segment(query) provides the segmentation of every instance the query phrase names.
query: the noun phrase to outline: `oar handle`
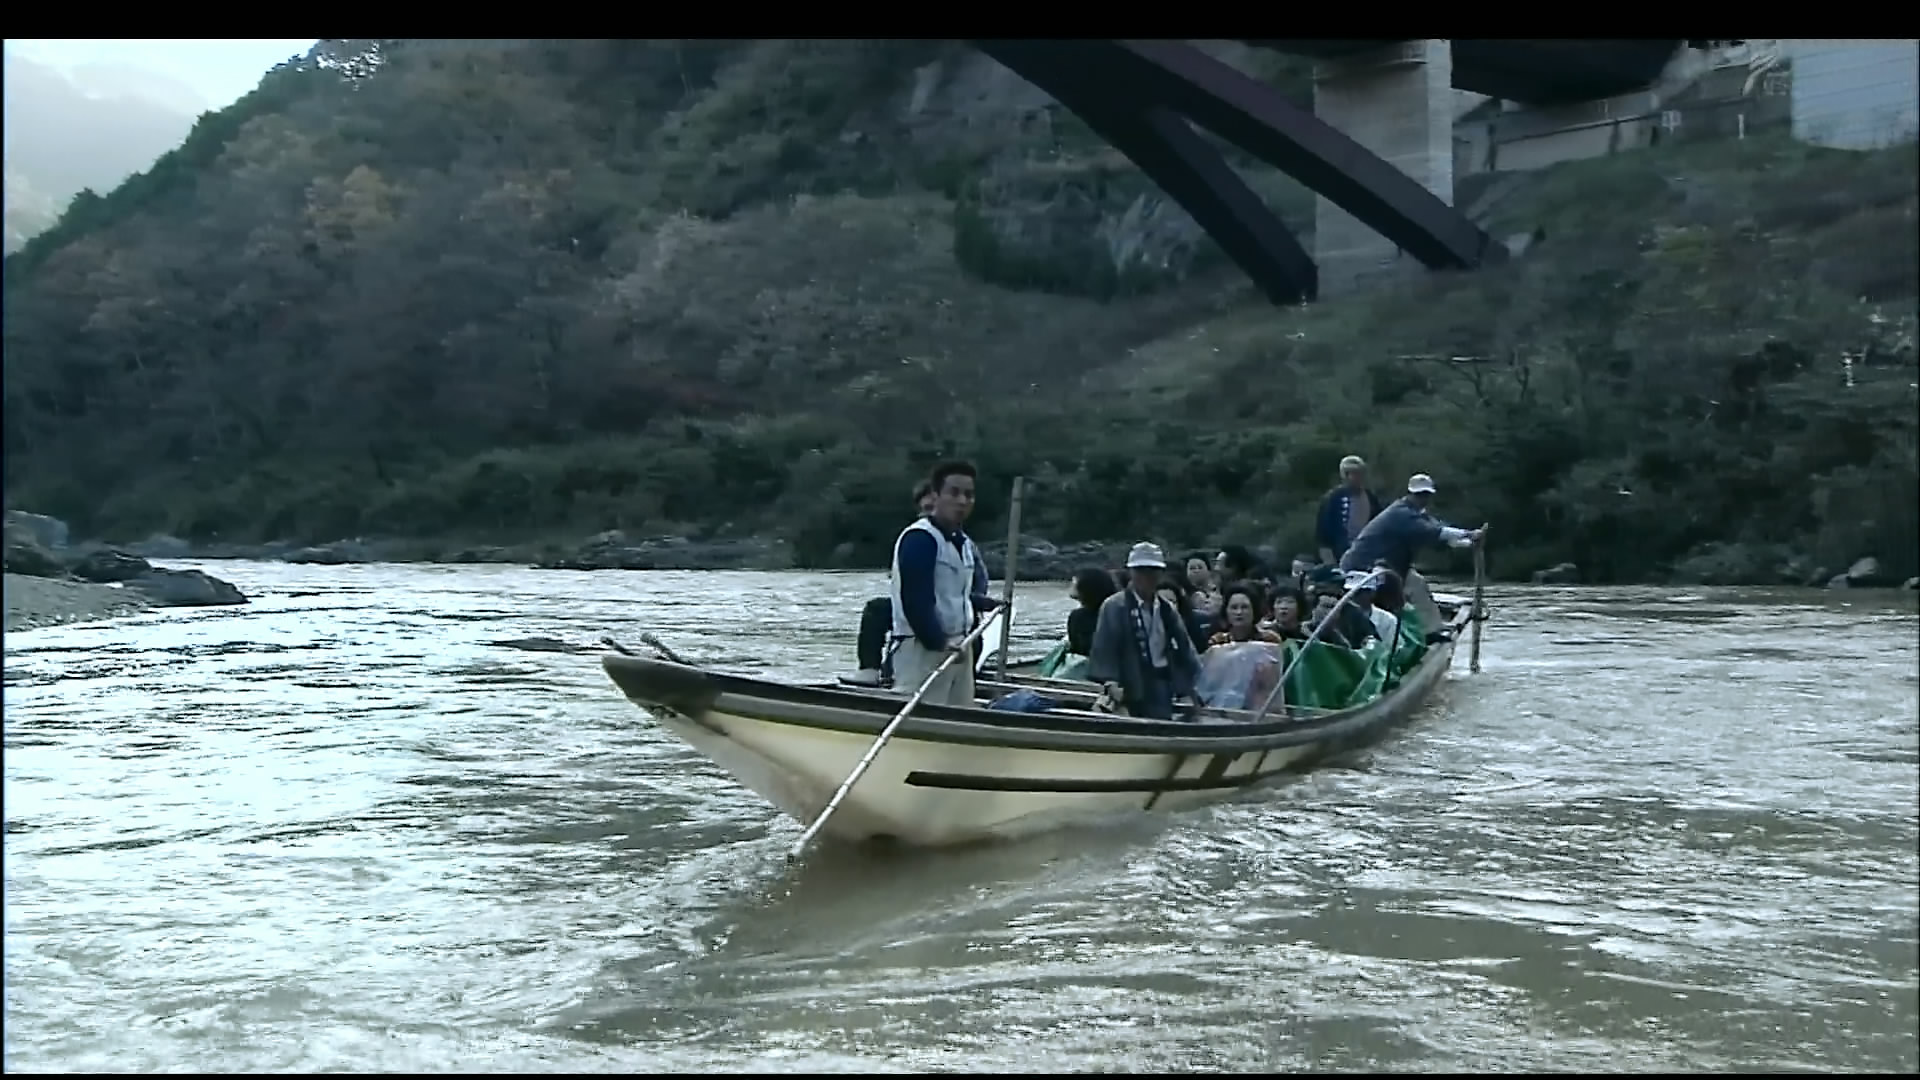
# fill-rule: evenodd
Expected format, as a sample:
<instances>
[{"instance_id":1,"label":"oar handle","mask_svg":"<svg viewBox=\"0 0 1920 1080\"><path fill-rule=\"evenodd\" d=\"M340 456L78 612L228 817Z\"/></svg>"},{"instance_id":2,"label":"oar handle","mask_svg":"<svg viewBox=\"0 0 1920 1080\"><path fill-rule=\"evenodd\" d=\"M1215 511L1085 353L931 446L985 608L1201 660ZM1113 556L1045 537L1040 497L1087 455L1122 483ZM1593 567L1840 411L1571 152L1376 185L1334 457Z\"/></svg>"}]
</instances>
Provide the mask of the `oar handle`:
<instances>
[{"instance_id":1,"label":"oar handle","mask_svg":"<svg viewBox=\"0 0 1920 1080\"><path fill-rule=\"evenodd\" d=\"M797 859L812 839L836 810L854 785L877 757L882 748L943 673L961 656L969 652L972 644L991 623L985 621L975 627L953 647L883 729L872 745L833 795L818 817L810 824L788 852L788 861Z\"/></svg>"}]
</instances>

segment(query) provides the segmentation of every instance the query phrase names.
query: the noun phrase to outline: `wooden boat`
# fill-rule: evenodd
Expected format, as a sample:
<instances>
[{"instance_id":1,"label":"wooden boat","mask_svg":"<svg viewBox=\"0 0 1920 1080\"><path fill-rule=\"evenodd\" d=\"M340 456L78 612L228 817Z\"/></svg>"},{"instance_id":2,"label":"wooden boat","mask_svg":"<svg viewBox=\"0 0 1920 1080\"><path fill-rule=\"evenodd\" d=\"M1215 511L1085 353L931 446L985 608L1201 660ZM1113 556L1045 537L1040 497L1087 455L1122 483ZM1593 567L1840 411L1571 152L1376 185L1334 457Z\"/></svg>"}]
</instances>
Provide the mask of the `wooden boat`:
<instances>
[{"instance_id":1,"label":"wooden boat","mask_svg":"<svg viewBox=\"0 0 1920 1080\"><path fill-rule=\"evenodd\" d=\"M1217 800L1340 752L1371 743L1412 715L1446 676L1457 640L1472 616L1470 603L1442 611L1449 631L1386 693L1354 708L1324 712L1279 708L1256 724L1250 712L1202 709L1193 722L1133 719L1072 707L1034 714L924 703L903 722L823 830L840 841L889 840L917 846L942 846L1012 836L1115 813L1173 810ZM900 697L878 691L827 685L790 685L634 655L608 654L602 666L627 697L749 788L803 823L814 820L904 702ZM986 694L1043 684L1048 695L1078 704L1092 697L1086 684L1060 684L1026 678L979 687Z\"/></svg>"}]
</instances>

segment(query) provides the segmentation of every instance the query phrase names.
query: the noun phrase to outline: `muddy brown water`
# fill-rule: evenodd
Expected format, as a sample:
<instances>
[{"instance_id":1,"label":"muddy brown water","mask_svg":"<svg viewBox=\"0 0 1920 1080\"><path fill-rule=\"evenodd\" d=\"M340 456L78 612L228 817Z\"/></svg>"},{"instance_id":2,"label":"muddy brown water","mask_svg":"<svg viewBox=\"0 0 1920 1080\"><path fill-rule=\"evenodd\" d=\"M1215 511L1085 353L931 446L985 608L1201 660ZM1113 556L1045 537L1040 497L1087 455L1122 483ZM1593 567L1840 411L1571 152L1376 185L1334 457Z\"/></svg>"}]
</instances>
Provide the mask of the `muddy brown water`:
<instances>
[{"instance_id":1,"label":"muddy brown water","mask_svg":"<svg viewBox=\"0 0 1920 1080\"><path fill-rule=\"evenodd\" d=\"M852 668L852 630L877 574L572 573L484 567L311 567L231 562L201 565L256 597L248 608L151 612L123 621L7 635L5 667L5 1063L7 1070L354 1070L1711 1069L1913 1070L1920 1067L1920 653L1914 600L1902 594L1564 589L1499 590L1478 677L1464 663L1415 723L1359 758L1216 806L948 854L874 854L829 847L789 870L781 853L800 831L614 693L592 653L516 651L489 642L534 637L584 645L652 630L689 657L734 670L801 680ZM1065 617L1063 586L1023 586L1022 651L1040 652Z\"/></svg>"}]
</instances>

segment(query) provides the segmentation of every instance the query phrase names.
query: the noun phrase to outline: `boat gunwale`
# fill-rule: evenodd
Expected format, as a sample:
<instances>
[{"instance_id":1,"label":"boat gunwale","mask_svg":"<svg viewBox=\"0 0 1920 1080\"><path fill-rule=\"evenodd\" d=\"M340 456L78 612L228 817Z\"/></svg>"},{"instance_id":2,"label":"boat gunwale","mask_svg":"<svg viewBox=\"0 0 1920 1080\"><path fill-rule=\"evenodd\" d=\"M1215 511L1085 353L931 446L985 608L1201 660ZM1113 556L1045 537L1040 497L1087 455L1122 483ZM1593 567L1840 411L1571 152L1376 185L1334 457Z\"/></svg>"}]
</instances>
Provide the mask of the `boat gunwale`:
<instances>
[{"instance_id":1,"label":"boat gunwale","mask_svg":"<svg viewBox=\"0 0 1920 1080\"><path fill-rule=\"evenodd\" d=\"M915 741L1119 754L1224 753L1286 748L1340 738L1351 728L1365 728L1419 703L1450 667L1459 632L1469 620L1463 611L1449 622L1454 636L1433 645L1389 692L1357 706L1304 718L1283 718L1254 724L1229 720L1196 722L995 711L979 707L923 703L895 737ZM777 682L642 657L605 654L602 667L630 700L644 708L664 708L700 722L688 709L687 697L700 697L700 708L767 723L865 735L875 734L898 708L898 697L848 689ZM621 672L662 674L699 694L664 692L656 698L635 696L621 680ZM748 706L737 701L742 697L760 704Z\"/></svg>"}]
</instances>

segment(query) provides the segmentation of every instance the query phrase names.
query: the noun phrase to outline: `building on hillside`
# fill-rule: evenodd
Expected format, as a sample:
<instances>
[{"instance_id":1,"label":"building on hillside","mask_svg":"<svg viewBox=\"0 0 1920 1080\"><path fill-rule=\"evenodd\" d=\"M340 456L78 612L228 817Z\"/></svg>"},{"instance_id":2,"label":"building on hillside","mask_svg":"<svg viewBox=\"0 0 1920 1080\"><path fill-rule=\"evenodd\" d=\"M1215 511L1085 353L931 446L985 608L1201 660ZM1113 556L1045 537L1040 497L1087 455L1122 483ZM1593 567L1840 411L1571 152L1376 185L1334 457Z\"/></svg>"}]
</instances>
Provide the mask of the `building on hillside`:
<instances>
[{"instance_id":1,"label":"building on hillside","mask_svg":"<svg viewBox=\"0 0 1920 1080\"><path fill-rule=\"evenodd\" d=\"M1848 149L1871 149L1915 139L1920 130L1920 39L1788 39L1781 42L1783 62L1790 68L1791 123L1794 137L1820 145Z\"/></svg>"},{"instance_id":2,"label":"building on hillside","mask_svg":"<svg viewBox=\"0 0 1920 1080\"><path fill-rule=\"evenodd\" d=\"M1652 87L1617 97L1552 108L1523 106L1512 102L1460 98L1454 135L1456 205L1466 205L1470 191L1486 187L1487 180L1472 182L1480 174L1520 171L1683 139L1742 138L1761 131L1790 129L1795 137L1819 145L1851 149L1872 149L1915 138L1920 122L1920 39L1776 39L1743 41L1708 50L1682 49Z\"/></svg>"}]
</instances>

